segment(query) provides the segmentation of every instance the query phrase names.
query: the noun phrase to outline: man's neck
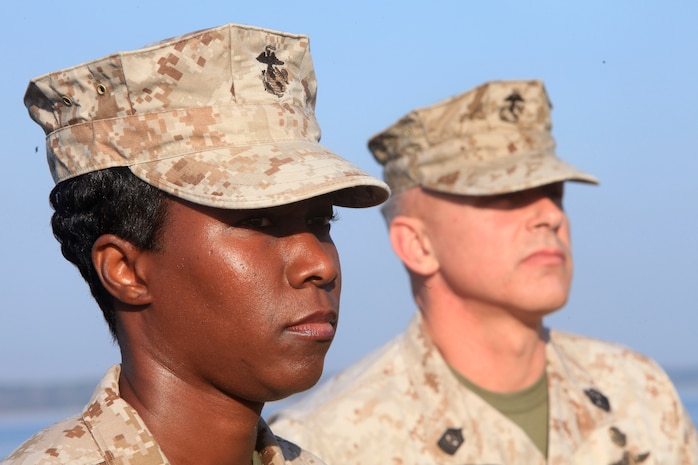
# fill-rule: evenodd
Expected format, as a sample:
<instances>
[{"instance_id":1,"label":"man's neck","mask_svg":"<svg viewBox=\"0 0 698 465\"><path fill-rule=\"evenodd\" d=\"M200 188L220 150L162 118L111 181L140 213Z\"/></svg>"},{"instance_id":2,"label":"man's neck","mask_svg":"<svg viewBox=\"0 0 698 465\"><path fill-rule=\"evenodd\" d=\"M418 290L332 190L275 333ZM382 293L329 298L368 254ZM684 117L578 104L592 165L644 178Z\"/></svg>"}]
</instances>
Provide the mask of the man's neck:
<instances>
[{"instance_id":1,"label":"man's neck","mask_svg":"<svg viewBox=\"0 0 698 465\"><path fill-rule=\"evenodd\" d=\"M541 318L532 317L524 320L513 313L502 309L467 306L433 306L422 310L426 328L448 364L466 378L482 388L496 392L514 392L529 387L539 380L545 369L545 345Z\"/></svg>"},{"instance_id":2,"label":"man's neck","mask_svg":"<svg viewBox=\"0 0 698 465\"><path fill-rule=\"evenodd\" d=\"M256 441L259 416L263 405L248 406L213 390L207 392L193 387L164 369L151 367L146 371L142 365L137 368L127 361L122 364L122 370L119 383L121 397L137 411L165 454L173 465L238 464L250 465Z\"/></svg>"}]
</instances>

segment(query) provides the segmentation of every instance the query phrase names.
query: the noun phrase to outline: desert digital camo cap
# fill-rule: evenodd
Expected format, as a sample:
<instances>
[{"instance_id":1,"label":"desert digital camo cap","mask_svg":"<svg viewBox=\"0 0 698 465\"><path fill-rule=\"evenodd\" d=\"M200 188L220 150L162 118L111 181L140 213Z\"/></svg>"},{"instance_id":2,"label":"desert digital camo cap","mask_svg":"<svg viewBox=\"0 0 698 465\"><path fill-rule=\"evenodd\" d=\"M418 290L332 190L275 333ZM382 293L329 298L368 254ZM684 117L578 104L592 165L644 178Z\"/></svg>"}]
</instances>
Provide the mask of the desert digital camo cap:
<instances>
[{"instance_id":1,"label":"desert digital camo cap","mask_svg":"<svg viewBox=\"0 0 698 465\"><path fill-rule=\"evenodd\" d=\"M364 207L376 205L387 199L389 191L386 185L319 144L320 130L314 114L317 85L307 37L248 26L230 24L166 40L139 50L118 53L84 64L45 75L31 80L24 100L31 116L47 133L47 156L53 178L58 182L89 172L111 167L126 166L139 178L169 193L196 203L221 208L240 209L272 207L332 192L337 206Z\"/></svg>"},{"instance_id":2,"label":"desert digital camo cap","mask_svg":"<svg viewBox=\"0 0 698 465\"><path fill-rule=\"evenodd\" d=\"M555 155L555 142L551 134L550 103L542 82L537 80L520 81L494 81L426 108L414 110L384 131L370 139L369 148L378 162L384 166L384 178L395 195L417 185L440 192L464 195L492 195L519 191L551 183L570 180L598 184L598 180L564 162Z\"/></svg>"}]
</instances>

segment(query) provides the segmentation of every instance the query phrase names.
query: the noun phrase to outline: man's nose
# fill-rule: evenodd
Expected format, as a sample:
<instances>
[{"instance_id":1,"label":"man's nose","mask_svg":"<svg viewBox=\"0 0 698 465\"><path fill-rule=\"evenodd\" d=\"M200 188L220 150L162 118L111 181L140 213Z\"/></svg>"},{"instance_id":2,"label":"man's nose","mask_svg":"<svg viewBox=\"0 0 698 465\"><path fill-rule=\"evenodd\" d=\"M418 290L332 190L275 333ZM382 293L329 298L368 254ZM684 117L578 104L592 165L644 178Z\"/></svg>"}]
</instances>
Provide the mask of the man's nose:
<instances>
[{"instance_id":1,"label":"man's nose","mask_svg":"<svg viewBox=\"0 0 698 465\"><path fill-rule=\"evenodd\" d=\"M546 196L542 196L531 204L532 214L531 227L548 227L556 232L566 219L566 214L559 201L553 198Z\"/></svg>"}]
</instances>

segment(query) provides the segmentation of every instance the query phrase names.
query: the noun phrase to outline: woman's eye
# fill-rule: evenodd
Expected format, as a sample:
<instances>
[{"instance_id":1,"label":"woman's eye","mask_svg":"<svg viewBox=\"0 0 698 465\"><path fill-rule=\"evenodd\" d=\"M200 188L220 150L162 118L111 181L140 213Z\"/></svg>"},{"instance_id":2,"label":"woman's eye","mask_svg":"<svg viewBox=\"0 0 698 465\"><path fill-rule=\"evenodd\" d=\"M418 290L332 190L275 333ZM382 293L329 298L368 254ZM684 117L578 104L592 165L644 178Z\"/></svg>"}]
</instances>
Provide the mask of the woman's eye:
<instances>
[{"instance_id":1,"label":"woman's eye","mask_svg":"<svg viewBox=\"0 0 698 465\"><path fill-rule=\"evenodd\" d=\"M264 228L272 226L271 220L267 217L254 217L250 218L247 218L241 221L239 224L244 227L255 228Z\"/></svg>"},{"instance_id":2,"label":"woman's eye","mask_svg":"<svg viewBox=\"0 0 698 465\"><path fill-rule=\"evenodd\" d=\"M332 213L325 215L310 218L308 221L308 225L319 226L327 226L338 219L336 214L333 211Z\"/></svg>"}]
</instances>

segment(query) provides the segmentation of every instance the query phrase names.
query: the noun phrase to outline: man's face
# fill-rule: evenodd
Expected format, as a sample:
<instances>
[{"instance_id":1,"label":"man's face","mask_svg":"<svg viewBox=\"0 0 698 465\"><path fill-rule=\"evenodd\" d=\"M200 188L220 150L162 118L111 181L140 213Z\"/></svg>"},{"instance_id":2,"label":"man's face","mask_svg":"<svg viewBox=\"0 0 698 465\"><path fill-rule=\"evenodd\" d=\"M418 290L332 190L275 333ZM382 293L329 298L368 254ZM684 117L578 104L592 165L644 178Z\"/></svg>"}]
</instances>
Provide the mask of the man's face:
<instances>
[{"instance_id":1,"label":"man's face","mask_svg":"<svg viewBox=\"0 0 698 465\"><path fill-rule=\"evenodd\" d=\"M321 375L325 355L334 336L338 316L340 289L340 268L338 254L330 236L330 221L333 215L332 203L326 196L285 206L255 210L224 210L199 206L180 201L172 202L165 220L160 249L147 254L148 284L153 303L144 312L147 346L138 348L186 382L217 390L242 399L257 401L274 400L311 387Z\"/></svg>"},{"instance_id":2,"label":"man's face","mask_svg":"<svg viewBox=\"0 0 698 465\"><path fill-rule=\"evenodd\" d=\"M429 236L439 263L439 272L457 298L475 308L487 309L496 308L520 315L527 319L536 319L563 306L567 300L573 270L568 219L562 207L563 183L556 183L520 192L493 196L463 196L447 195L423 191L421 209Z\"/></svg>"}]
</instances>

